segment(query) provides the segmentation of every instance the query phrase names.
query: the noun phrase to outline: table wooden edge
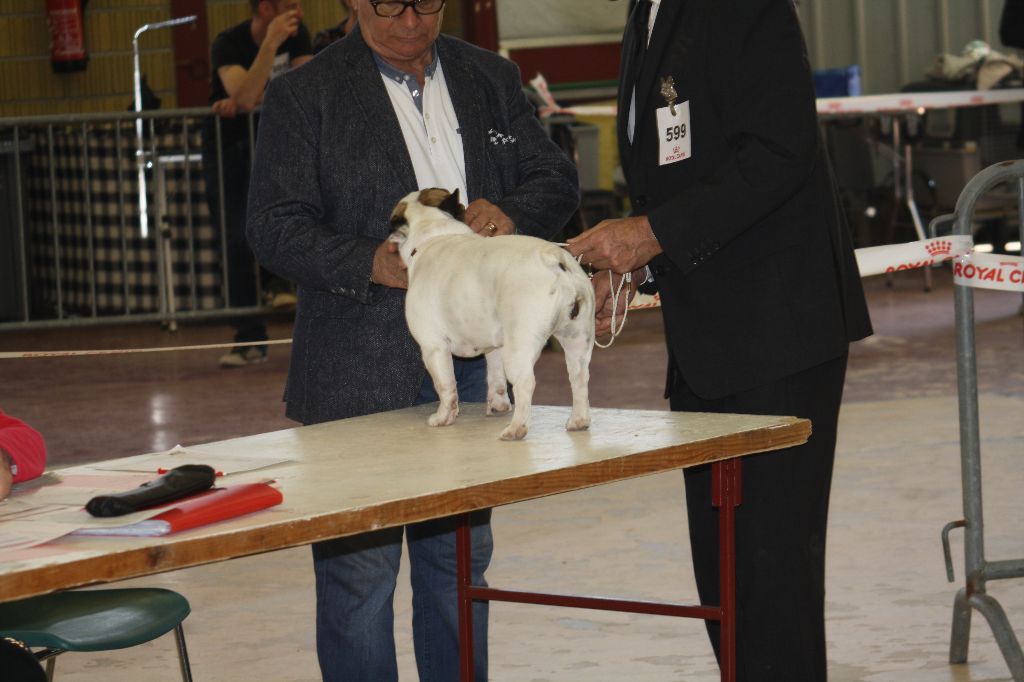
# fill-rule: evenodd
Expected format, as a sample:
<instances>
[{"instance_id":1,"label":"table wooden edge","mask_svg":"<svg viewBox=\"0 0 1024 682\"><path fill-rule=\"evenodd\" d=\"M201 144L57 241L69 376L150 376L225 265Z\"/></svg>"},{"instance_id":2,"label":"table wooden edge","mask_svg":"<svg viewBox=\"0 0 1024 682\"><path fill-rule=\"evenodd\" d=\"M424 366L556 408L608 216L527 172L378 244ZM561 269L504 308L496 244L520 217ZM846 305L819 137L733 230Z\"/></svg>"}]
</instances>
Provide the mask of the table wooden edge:
<instances>
[{"instance_id":1,"label":"table wooden edge","mask_svg":"<svg viewBox=\"0 0 1024 682\"><path fill-rule=\"evenodd\" d=\"M59 590L138 577L263 553L383 528L464 513L703 464L796 446L805 443L811 434L811 421L787 416L775 425L579 465L567 470L548 471L480 485L307 518L290 520L254 528L241 528L214 535L203 535L200 528L194 538L184 538L174 543L125 550L62 564L7 573L0 582L0 601L16 600Z\"/></svg>"}]
</instances>

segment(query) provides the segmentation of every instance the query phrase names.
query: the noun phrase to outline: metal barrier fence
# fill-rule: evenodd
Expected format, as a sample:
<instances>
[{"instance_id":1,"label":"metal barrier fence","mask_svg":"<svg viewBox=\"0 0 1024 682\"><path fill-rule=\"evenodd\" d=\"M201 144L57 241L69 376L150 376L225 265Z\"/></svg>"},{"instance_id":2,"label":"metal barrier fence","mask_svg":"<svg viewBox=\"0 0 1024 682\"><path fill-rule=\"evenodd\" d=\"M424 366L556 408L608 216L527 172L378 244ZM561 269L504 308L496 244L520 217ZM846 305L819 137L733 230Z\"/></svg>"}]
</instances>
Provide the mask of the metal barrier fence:
<instances>
[{"instance_id":1,"label":"metal barrier fence","mask_svg":"<svg viewBox=\"0 0 1024 682\"><path fill-rule=\"evenodd\" d=\"M962 489L964 518L949 523L941 530L948 580L954 582L952 558L948 535L953 528L965 528L964 555L965 584L957 593L954 600L949 661L954 664L967 662L972 609L985 616L1015 682L1024 682L1024 654L1003 608L995 598L987 593L987 582L994 580L1024 577L1024 559L989 560L985 553L982 490L980 436L973 289L956 283L954 295L957 349L957 367ZM971 179L961 193L952 216L954 235L970 235L979 199L992 188L1004 183L1012 183L1017 195L1020 236L1024 241L1024 161L1011 161L990 166Z\"/></svg>"},{"instance_id":2,"label":"metal barrier fence","mask_svg":"<svg viewBox=\"0 0 1024 682\"><path fill-rule=\"evenodd\" d=\"M251 307L231 307L226 204L225 173L249 172L224 164L224 121L204 107L178 110L0 118L0 330L131 321L158 321L173 328L178 320L259 311L259 300ZM217 158L205 174L215 178L216 215L212 215L207 202L201 129L207 125L206 154ZM249 128L243 142L250 159L256 135L254 113L230 124ZM142 137L136 136L136 120L144 121ZM259 268L254 268L255 290L260 291Z\"/></svg>"}]
</instances>

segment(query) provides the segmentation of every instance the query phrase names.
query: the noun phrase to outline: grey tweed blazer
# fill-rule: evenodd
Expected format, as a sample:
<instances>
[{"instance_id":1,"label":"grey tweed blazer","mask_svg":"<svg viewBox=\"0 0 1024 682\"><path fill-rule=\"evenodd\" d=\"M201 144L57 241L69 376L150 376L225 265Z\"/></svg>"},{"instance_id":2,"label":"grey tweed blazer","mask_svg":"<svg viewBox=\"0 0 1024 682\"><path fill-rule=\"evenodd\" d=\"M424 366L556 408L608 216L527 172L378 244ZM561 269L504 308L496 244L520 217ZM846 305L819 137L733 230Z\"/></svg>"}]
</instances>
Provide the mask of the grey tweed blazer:
<instances>
[{"instance_id":1,"label":"grey tweed blazer","mask_svg":"<svg viewBox=\"0 0 1024 682\"><path fill-rule=\"evenodd\" d=\"M406 407L413 404L425 375L419 349L409 333L404 316L405 291L370 284L374 249L390 234L389 216L397 201L418 187L402 133L371 52L357 29L305 65L272 80L265 97L249 193L247 236L256 257L267 269L299 285L291 361L285 394L288 417L307 424ZM469 200L483 197L498 205L515 223L519 232L548 238L564 225L580 202L576 167L548 137L523 94L518 67L506 59L443 34L435 43L462 134ZM493 131L516 139L512 144L493 143Z\"/></svg>"}]
</instances>

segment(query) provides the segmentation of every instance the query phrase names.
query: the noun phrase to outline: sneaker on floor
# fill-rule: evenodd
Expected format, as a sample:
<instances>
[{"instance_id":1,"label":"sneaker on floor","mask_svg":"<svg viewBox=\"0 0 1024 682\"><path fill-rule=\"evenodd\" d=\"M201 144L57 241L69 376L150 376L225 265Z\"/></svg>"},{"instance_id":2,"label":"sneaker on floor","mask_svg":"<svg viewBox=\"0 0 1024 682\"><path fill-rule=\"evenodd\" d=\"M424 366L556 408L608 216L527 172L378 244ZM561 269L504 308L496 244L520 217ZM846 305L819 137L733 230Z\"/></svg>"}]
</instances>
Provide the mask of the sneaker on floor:
<instances>
[{"instance_id":1,"label":"sneaker on floor","mask_svg":"<svg viewBox=\"0 0 1024 682\"><path fill-rule=\"evenodd\" d=\"M267 361L267 352L265 348L251 347L234 348L219 359L219 364L221 367L230 368L242 367L248 365L261 363Z\"/></svg>"}]
</instances>

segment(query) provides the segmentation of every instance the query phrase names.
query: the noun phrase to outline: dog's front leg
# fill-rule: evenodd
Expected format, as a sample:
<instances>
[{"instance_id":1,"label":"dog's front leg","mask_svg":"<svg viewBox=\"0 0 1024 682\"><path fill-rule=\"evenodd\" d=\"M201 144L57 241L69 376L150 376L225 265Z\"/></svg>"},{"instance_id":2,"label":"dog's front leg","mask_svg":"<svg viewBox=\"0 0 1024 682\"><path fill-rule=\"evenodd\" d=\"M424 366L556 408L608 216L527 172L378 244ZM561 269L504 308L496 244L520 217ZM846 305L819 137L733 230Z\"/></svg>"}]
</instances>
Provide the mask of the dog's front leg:
<instances>
[{"instance_id":1,"label":"dog's front leg","mask_svg":"<svg viewBox=\"0 0 1024 682\"><path fill-rule=\"evenodd\" d=\"M502 359L502 348L496 348L485 354L487 370L487 400L486 415L500 414L508 412L511 408L507 390L507 380Z\"/></svg>"},{"instance_id":2,"label":"dog's front leg","mask_svg":"<svg viewBox=\"0 0 1024 682\"><path fill-rule=\"evenodd\" d=\"M428 425L433 426L446 426L452 424L458 414L458 395L453 363L451 354L447 347L423 348L423 360L433 382L435 390L439 397L439 405L437 411L428 418Z\"/></svg>"}]
</instances>

